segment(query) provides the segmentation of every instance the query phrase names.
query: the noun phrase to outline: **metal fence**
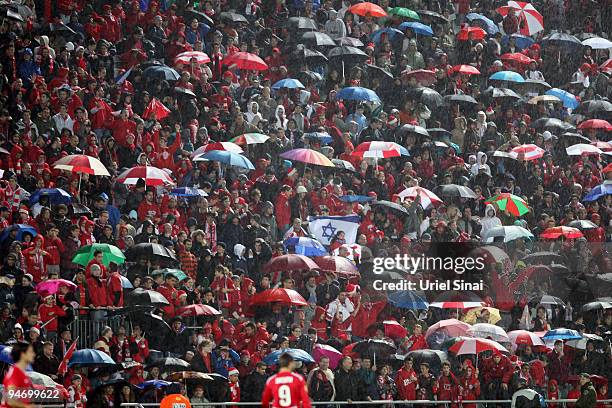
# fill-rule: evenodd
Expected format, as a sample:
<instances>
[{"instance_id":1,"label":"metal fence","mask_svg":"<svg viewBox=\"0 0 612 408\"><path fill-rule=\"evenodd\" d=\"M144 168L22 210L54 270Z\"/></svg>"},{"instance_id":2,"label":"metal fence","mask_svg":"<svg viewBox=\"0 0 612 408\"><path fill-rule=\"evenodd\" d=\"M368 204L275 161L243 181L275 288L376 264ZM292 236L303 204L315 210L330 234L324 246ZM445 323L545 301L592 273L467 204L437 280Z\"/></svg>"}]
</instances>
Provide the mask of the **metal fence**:
<instances>
[{"instance_id":1,"label":"metal fence","mask_svg":"<svg viewBox=\"0 0 612 408\"><path fill-rule=\"evenodd\" d=\"M84 348L91 348L95 342L100 336L101 332L106 326L110 327L115 334L120 326L124 326L130 332L130 321L123 315L118 315L109 317L105 317L107 309L100 309L89 311L89 308L83 308L76 311L76 317L68 326L72 333L73 339L78 339L77 345L79 349ZM79 314L81 310L87 311L87 314Z\"/></svg>"}]
</instances>

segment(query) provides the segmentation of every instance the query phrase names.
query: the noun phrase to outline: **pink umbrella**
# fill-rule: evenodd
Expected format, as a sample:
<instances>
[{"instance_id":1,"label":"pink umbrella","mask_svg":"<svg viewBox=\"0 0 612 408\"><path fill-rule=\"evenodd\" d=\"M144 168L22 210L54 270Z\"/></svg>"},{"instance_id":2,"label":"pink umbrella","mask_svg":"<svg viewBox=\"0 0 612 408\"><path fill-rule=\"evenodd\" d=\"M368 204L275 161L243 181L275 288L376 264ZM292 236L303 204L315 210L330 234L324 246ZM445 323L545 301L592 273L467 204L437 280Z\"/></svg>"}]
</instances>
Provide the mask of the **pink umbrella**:
<instances>
[{"instance_id":1,"label":"pink umbrella","mask_svg":"<svg viewBox=\"0 0 612 408\"><path fill-rule=\"evenodd\" d=\"M175 58L175 64L181 63L182 64L190 64L191 60L195 58L195 62L198 64L206 64L212 61L207 54L203 52L197 51L188 51L178 54Z\"/></svg>"},{"instance_id":2,"label":"pink umbrella","mask_svg":"<svg viewBox=\"0 0 612 408\"><path fill-rule=\"evenodd\" d=\"M343 354L339 351L333 347L328 345L322 344L314 344L312 351L312 355L315 361L319 361L323 357L329 358L330 362L330 368L335 369L342 358Z\"/></svg>"},{"instance_id":3,"label":"pink umbrella","mask_svg":"<svg viewBox=\"0 0 612 408\"><path fill-rule=\"evenodd\" d=\"M425 335L426 338L438 331L442 331L450 337L457 337L466 335L467 331L471 326L464 322L460 321L456 319L445 319L447 320L442 320L429 327Z\"/></svg>"},{"instance_id":4,"label":"pink umbrella","mask_svg":"<svg viewBox=\"0 0 612 408\"><path fill-rule=\"evenodd\" d=\"M476 355L485 351L493 351L508 352L507 349L497 342L492 340L479 338L469 338L460 341L452 345L449 349L449 351L455 353L456 355L475 354Z\"/></svg>"},{"instance_id":5,"label":"pink umbrella","mask_svg":"<svg viewBox=\"0 0 612 408\"><path fill-rule=\"evenodd\" d=\"M519 160L528 161L536 160L540 158L545 154L545 150L533 144L525 144L516 147L511 150L511 155L512 153L516 154L516 158Z\"/></svg>"},{"instance_id":6,"label":"pink umbrella","mask_svg":"<svg viewBox=\"0 0 612 408\"><path fill-rule=\"evenodd\" d=\"M309 164L314 165L329 167L336 167L331 160L321 153L311 149L297 148L299 149L293 149L281 154L280 157L290 160L297 161Z\"/></svg>"},{"instance_id":7,"label":"pink umbrella","mask_svg":"<svg viewBox=\"0 0 612 408\"><path fill-rule=\"evenodd\" d=\"M63 279L50 279L42 282L36 285L36 292L43 298L57 293L61 287L67 287L71 292L77 288L77 285L70 281Z\"/></svg>"}]
</instances>

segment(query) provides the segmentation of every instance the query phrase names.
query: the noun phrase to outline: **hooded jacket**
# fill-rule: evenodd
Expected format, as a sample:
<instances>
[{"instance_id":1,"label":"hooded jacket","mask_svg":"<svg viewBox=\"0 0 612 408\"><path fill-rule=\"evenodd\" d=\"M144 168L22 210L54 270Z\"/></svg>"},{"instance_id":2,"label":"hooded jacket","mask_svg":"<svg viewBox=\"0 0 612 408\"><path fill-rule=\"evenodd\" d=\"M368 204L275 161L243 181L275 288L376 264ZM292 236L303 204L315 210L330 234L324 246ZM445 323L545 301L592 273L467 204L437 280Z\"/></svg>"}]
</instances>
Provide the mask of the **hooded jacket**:
<instances>
[{"instance_id":1,"label":"hooded jacket","mask_svg":"<svg viewBox=\"0 0 612 408\"><path fill-rule=\"evenodd\" d=\"M487 232L493 228L498 226L502 226L501 220L497 217L495 208L492 204L488 204L485 209L485 213L480 222L482 226L481 233L481 238L484 242ZM489 216L489 211L492 210L494 214L491 216Z\"/></svg>"}]
</instances>

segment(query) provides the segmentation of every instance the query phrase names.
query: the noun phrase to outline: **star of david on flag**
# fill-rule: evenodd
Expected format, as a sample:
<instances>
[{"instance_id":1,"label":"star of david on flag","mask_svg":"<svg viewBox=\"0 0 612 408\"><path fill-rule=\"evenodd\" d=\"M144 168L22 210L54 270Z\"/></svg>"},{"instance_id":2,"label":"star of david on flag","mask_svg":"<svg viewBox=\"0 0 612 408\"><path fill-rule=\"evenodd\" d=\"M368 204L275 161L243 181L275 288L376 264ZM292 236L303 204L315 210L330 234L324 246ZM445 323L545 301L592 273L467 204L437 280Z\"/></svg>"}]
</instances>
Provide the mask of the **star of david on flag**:
<instances>
[{"instance_id":1,"label":"star of david on flag","mask_svg":"<svg viewBox=\"0 0 612 408\"><path fill-rule=\"evenodd\" d=\"M309 217L309 230L313 237L314 237L324 245L329 245L332 239L338 232L343 231L345 234L345 239L347 244L351 244L355 243L360 222L360 217L356 215L351 215L349 216L327 216Z\"/></svg>"}]
</instances>

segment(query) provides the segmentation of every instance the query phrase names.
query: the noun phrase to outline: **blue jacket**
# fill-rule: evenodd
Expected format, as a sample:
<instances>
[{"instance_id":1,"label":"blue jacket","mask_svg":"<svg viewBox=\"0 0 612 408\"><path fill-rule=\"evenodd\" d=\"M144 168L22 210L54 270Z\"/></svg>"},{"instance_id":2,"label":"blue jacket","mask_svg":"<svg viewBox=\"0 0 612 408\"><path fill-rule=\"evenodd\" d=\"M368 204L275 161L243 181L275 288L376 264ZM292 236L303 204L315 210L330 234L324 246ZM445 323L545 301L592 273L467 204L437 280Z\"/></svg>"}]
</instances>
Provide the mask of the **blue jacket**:
<instances>
[{"instance_id":1,"label":"blue jacket","mask_svg":"<svg viewBox=\"0 0 612 408\"><path fill-rule=\"evenodd\" d=\"M235 367L240 361L240 357L238 353L232 349L229 350L229 359L223 359L220 354L216 350L211 353L213 365L215 372L224 376L228 378L228 373L230 369Z\"/></svg>"}]
</instances>

